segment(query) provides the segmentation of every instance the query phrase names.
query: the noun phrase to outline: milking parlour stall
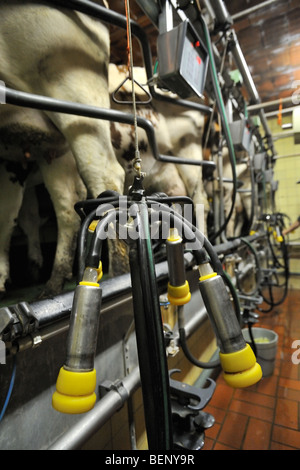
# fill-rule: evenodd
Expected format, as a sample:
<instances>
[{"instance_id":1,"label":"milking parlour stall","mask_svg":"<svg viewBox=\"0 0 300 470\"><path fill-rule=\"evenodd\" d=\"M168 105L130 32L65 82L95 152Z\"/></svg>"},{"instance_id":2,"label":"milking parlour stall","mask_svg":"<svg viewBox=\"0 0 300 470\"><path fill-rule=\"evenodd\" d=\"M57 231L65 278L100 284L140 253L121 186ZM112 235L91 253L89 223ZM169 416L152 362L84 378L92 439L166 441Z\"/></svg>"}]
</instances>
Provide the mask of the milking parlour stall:
<instances>
[{"instance_id":1,"label":"milking parlour stall","mask_svg":"<svg viewBox=\"0 0 300 470\"><path fill-rule=\"evenodd\" d=\"M232 428L220 429L226 418L215 403L219 394L238 394L245 408L257 405L254 392L276 376L277 333L273 323L264 323L265 318L277 318L289 297L291 276L297 288L297 243L286 233L296 215L289 206L282 210L281 178L276 166L284 161L277 127L292 104L295 144L298 144L296 91L285 96L279 86L275 101L260 95L265 79L261 70L264 53L250 31L272 20L276 5L287 19L295 1L236 2L217 0L85 0L13 1L0 1L0 224L0 450L99 450L102 464L141 467L145 465L195 465L201 462L200 450L224 448ZM242 442L233 441L232 448L246 450L248 433ZM296 163L293 174L296 192L300 167ZM253 65L251 51L256 46L257 64ZM271 64L266 80L273 81ZM269 35L263 35L266 49Z\"/></svg>"}]
</instances>

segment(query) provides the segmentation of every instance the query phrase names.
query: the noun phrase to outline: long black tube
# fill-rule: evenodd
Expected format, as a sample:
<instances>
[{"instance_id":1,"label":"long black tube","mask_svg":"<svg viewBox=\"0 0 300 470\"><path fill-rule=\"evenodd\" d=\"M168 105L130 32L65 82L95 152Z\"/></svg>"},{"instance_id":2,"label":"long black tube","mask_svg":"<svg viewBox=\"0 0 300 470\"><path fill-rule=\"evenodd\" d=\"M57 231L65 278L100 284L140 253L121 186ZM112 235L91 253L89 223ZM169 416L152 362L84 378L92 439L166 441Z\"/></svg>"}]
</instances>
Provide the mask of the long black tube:
<instances>
[{"instance_id":1,"label":"long black tube","mask_svg":"<svg viewBox=\"0 0 300 470\"><path fill-rule=\"evenodd\" d=\"M208 362L199 361L199 360L192 355L188 347L184 328L180 328L179 331L180 344L183 352L186 357L191 363L197 367L205 369L213 369L220 366L220 362L218 359L214 361Z\"/></svg>"},{"instance_id":2,"label":"long black tube","mask_svg":"<svg viewBox=\"0 0 300 470\"><path fill-rule=\"evenodd\" d=\"M157 291L150 237L148 231L148 209L146 205L138 204L142 213L137 212L137 224L140 230L140 235L136 245L132 245L130 251L130 259L132 286L133 302L136 330L138 352L144 407L145 421L147 432L149 450L171 450L173 446L171 410L169 388L169 382L161 317Z\"/></svg>"},{"instance_id":3,"label":"long black tube","mask_svg":"<svg viewBox=\"0 0 300 470\"><path fill-rule=\"evenodd\" d=\"M280 300L279 300L275 302L274 299L272 289L272 285L267 286L269 287L270 300L268 299L262 294L263 300L271 307L268 309L260 309L260 311L264 313L268 313L270 311L275 307L281 305L285 300L287 296L288 292L288 286L290 274L289 266L288 253L287 247L284 241L281 244L282 251L284 262L285 281L284 286L283 294ZM273 256L275 258L275 254L272 249L270 240L268 237L268 241L270 245ZM277 287L281 287L279 286L274 286Z\"/></svg>"}]
</instances>

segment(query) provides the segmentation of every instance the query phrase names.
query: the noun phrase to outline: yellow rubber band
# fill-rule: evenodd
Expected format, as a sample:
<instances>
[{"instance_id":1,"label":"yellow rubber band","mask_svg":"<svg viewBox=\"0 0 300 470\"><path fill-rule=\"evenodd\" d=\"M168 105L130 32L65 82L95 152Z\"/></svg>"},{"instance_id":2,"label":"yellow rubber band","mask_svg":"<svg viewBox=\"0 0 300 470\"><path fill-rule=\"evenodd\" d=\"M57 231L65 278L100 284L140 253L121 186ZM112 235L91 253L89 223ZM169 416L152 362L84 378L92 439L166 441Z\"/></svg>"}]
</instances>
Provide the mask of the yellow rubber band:
<instances>
[{"instance_id":1,"label":"yellow rubber band","mask_svg":"<svg viewBox=\"0 0 300 470\"><path fill-rule=\"evenodd\" d=\"M89 231L94 232L99 222L99 220L93 220L90 224L88 228Z\"/></svg>"},{"instance_id":2,"label":"yellow rubber band","mask_svg":"<svg viewBox=\"0 0 300 470\"><path fill-rule=\"evenodd\" d=\"M173 297L168 294L168 298L169 302L173 305L180 306L180 305L184 305L190 301L191 297L191 293L189 292L187 295L179 298L177 297Z\"/></svg>"},{"instance_id":3,"label":"yellow rubber band","mask_svg":"<svg viewBox=\"0 0 300 470\"><path fill-rule=\"evenodd\" d=\"M89 282L83 281L82 281L78 284L80 285L89 286L100 287L98 283Z\"/></svg>"},{"instance_id":4,"label":"yellow rubber band","mask_svg":"<svg viewBox=\"0 0 300 470\"><path fill-rule=\"evenodd\" d=\"M203 281L214 277L217 276L217 273L215 272L208 274L200 277L199 280L199 281Z\"/></svg>"}]
</instances>

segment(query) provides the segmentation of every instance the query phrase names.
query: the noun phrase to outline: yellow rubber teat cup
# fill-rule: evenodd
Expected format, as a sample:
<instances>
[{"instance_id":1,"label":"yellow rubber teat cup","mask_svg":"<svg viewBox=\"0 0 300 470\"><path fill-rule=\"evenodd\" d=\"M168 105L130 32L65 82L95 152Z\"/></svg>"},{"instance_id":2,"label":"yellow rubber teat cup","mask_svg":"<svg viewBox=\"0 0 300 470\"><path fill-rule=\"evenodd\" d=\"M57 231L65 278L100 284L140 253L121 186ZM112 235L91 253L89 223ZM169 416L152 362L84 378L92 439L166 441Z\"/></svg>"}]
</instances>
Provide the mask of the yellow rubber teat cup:
<instances>
[{"instance_id":1,"label":"yellow rubber teat cup","mask_svg":"<svg viewBox=\"0 0 300 470\"><path fill-rule=\"evenodd\" d=\"M220 353L220 361L224 372L223 376L226 383L233 388L243 388L256 384L262 377L262 373L261 366L256 362L256 358L249 344L248 343L244 349L231 353Z\"/></svg>"},{"instance_id":2,"label":"yellow rubber teat cup","mask_svg":"<svg viewBox=\"0 0 300 470\"><path fill-rule=\"evenodd\" d=\"M187 281L181 286L172 286L169 282L168 285L168 297L169 301L172 305L176 305L179 306L184 305L190 301L191 297L190 289L188 281Z\"/></svg>"},{"instance_id":3,"label":"yellow rubber teat cup","mask_svg":"<svg viewBox=\"0 0 300 470\"><path fill-rule=\"evenodd\" d=\"M52 405L55 410L62 413L73 414L79 414L84 413L90 410L94 407L96 400L95 387L96 389L96 371L80 372L66 370L62 367L59 373L56 385L56 390L53 395L52 400Z\"/></svg>"}]
</instances>

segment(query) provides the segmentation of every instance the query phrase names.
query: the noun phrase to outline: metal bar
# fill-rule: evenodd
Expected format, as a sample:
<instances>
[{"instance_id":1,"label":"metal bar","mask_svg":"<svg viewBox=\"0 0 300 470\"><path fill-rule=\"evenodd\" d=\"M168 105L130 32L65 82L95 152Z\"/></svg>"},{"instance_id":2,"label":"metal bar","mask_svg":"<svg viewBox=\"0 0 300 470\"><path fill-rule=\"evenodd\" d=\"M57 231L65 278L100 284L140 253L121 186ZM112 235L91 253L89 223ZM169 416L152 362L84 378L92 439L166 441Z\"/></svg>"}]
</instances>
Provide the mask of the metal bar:
<instances>
[{"instance_id":1,"label":"metal bar","mask_svg":"<svg viewBox=\"0 0 300 470\"><path fill-rule=\"evenodd\" d=\"M255 111L269 107L276 106L280 106L278 105L288 103L288 104L292 103L295 104L293 100L295 100L295 97L293 96L285 98L270 101L268 102L262 103L258 103L251 105L248 106L247 109L250 112Z\"/></svg>"},{"instance_id":2,"label":"metal bar","mask_svg":"<svg viewBox=\"0 0 300 470\"><path fill-rule=\"evenodd\" d=\"M280 140L286 138L293 137L295 133L295 132L293 129L292 131L288 131L280 133L273 134L273 139L276 140Z\"/></svg>"},{"instance_id":3,"label":"metal bar","mask_svg":"<svg viewBox=\"0 0 300 470\"><path fill-rule=\"evenodd\" d=\"M288 114L292 113L296 106L287 108L281 110L281 114ZM273 111L265 113L265 115L267 118L276 116L277 117L279 112L280 111L276 110L274 111Z\"/></svg>"},{"instance_id":4,"label":"metal bar","mask_svg":"<svg viewBox=\"0 0 300 470\"><path fill-rule=\"evenodd\" d=\"M231 51L237 65L243 77L244 82L246 86L252 100L256 103L260 102L260 98L252 77L249 70L248 66L242 51L235 32L232 31L233 38Z\"/></svg>"},{"instance_id":5,"label":"metal bar","mask_svg":"<svg viewBox=\"0 0 300 470\"><path fill-rule=\"evenodd\" d=\"M276 156L275 155L274 160L277 160L283 158L298 157L300 157L300 153L295 153L297 154L291 154Z\"/></svg>"},{"instance_id":6,"label":"metal bar","mask_svg":"<svg viewBox=\"0 0 300 470\"><path fill-rule=\"evenodd\" d=\"M234 21L244 16L247 16L252 13L255 12L260 9L268 6L274 3L279 0L268 0L259 4L244 10L235 14L231 16Z\"/></svg>"}]
</instances>

